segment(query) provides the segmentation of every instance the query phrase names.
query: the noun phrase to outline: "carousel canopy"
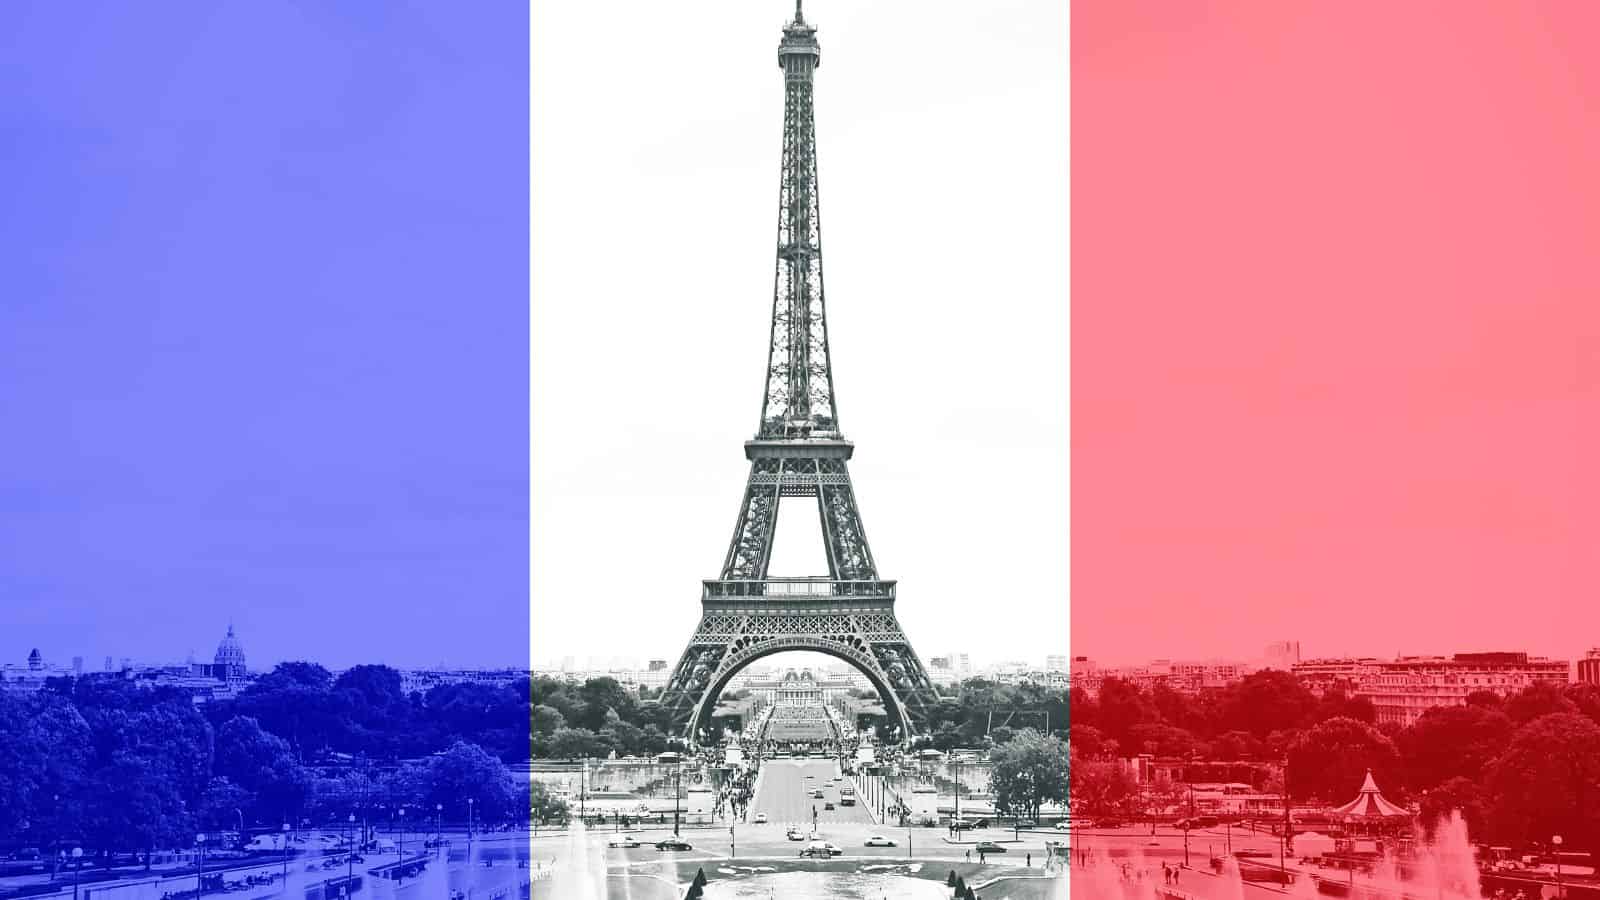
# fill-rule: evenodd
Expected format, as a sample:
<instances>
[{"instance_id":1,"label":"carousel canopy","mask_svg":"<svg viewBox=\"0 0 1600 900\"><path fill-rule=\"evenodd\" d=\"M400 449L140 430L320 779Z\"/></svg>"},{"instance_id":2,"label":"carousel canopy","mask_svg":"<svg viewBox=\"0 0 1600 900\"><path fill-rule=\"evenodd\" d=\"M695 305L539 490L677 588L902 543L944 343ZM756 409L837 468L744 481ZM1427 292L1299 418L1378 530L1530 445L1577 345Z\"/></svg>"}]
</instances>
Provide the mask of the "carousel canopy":
<instances>
[{"instance_id":1,"label":"carousel canopy","mask_svg":"<svg viewBox=\"0 0 1600 900\"><path fill-rule=\"evenodd\" d=\"M1369 768L1359 795L1356 799L1333 810L1334 815L1348 818L1367 819L1378 819L1396 817L1410 817L1411 812L1387 800L1381 793Z\"/></svg>"}]
</instances>

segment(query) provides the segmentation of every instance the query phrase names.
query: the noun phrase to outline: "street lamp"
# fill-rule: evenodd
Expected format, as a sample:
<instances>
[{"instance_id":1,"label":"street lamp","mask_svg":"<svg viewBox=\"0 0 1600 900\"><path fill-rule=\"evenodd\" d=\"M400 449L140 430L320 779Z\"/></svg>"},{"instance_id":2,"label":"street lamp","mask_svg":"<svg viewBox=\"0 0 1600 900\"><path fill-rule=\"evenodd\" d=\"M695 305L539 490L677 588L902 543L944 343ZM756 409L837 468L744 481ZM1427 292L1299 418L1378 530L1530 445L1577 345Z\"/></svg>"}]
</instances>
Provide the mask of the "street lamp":
<instances>
[{"instance_id":1,"label":"street lamp","mask_svg":"<svg viewBox=\"0 0 1600 900\"><path fill-rule=\"evenodd\" d=\"M1563 897L1561 882L1561 847L1563 843L1563 839L1561 835L1556 835L1552 837L1552 842L1555 847L1556 866L1555 870L1556 886L1556 896L1557 900Z\"/></svg>"},{"instance_id":2,"label":"street lamp","mask_svg":"<svg viewBox=\"0 0 1600 900\"><path fill-rule=\"evenodd\" d=\"M287 866L289 858L289 843L291 826L287 823L282 823L283 853L283 875L285 890L287 892Z\"/></svg>"},{"instance_id":3,"label":"street lamp","mask_svg":"<svg viewBox=\"0 0 1600 900\"><path fill-rule=\"evenodd\" d=\"M196 844L198 852L197 879L197 891L196 895L197 899L203 895L203 876L205 835L202 833L196 835Z\"/></svg>"},{"instance_id":4,"label":"street lamp","mask_svg":"<svg viewBox=\"0 0 1600 900\"><path fill-rule=\"evenodd\" d=\"M353 881L353 869L355 854L354 833L356 817L352 812L348 817L351 836L351 845L347 857L347 880L344 886L344 893L347 898L352 893Z\"/></svg>"},{"instance_id":5,"label":"street lamp","mask_svg":"<svg viewBox=\"0 0 1600 900\"><path fill-rule=\"evenodd\" d=\"M954 768L955 775L954 780L954 819L956 823L960 823L960 817L959 800L961 784L959 776L960 772L960 758L953 753L949 756L951 764ZM957 840L961 837L957 832Z\"/></svg>"},{"instance_id":6,"label":"street lamp","mask_svg":"<svg viewBox=\"0 0 1600 900\"><path fill-rule=\"evenodd\" d=\"M70 853L73 865L74 876L73 899L77 900L78 896L79 874L81 867L81 859L83 852L81 847L73 847Z\"/></svg>"},{"instance_id":7,"label":"street lamp","mask_svg":"<svg viewBox=\"0 0 1600 900\"><path fill-rule=\"evenodd\" d=\"M474 810L475 798L468 798L466 802L469 808L469 819L467 832L467 836L469 843L473 838L474 815Z\"/></svg>"},{"instance_id":8,"label":"street lamp","mask_svg":"<svg viewBox=\"0 0 1600 900\"><path fill-rule=\"evenodd\" d=\"M1185 868L1190 868L1189 848L1189 832L1193 822L1195 809L1194 791L1192 781L1189 785L1190 815L1184 823L1185 860L1184 865Z\"/></svg>"},{"instance_id":9,"label":"street lamp","mask_svg":"<svg viewBox=\"0 0 1600 900\"><path fill-rule=\"evenodd\" d=\"M442 827L441 823L442 811L442 803L436 803L436 838L442 840Z\"/></svg>"},{"instance_id":10,"label":"street lamp","mask_svg":"<svg viewBox=\"0 0 1600 900\"><path fill-rule=\"evenodd\" d=\"M680 836L680 824L681 772L682 758L679 754L676 761L674 776L674 837Z\"/></svg>"}]
</instances>

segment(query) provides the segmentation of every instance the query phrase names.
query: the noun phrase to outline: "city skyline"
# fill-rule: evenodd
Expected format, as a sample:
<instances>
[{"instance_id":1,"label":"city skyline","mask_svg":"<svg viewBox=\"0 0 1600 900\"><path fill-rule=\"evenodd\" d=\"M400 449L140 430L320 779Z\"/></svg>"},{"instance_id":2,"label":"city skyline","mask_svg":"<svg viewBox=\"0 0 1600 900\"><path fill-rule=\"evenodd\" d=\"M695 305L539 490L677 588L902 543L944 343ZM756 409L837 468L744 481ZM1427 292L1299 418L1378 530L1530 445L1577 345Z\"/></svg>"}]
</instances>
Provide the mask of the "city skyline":
<instances>
[{"instance_id":1,"label":"city skyline","mask_svg":"<svg viewBox=\"0 0 1600 900\"><path fill-rule=\"evenodd\" d=\"M1301 660L1355 658L1396 659L1403 657L1449 656L1458 653L1509 652L1525 652L1532 656L1575 662L1600 645L1600 631L1591 639L1574 639L1557 643L1547 642L1549 647L1565 647L1573 649L1546 649L1536 644L1520 644L1510 640L1488 641L1449 646L1443 642L1404 642L1397 646L1376 642L1356 645L1367 649L1341 649L1289 637L1299 642ZM1132 655L1117 656L1095 653L1092 647L1075 642L1072 651L1072 658L1083 657L1103 666L1125 667L1140 666L1155 661L1206 661L1252 663L1266 658L1269 641L1253 647L1235 643L1207 647L1193 646L1166 653L1151 649Z\"/></svg>"}]
</instances>

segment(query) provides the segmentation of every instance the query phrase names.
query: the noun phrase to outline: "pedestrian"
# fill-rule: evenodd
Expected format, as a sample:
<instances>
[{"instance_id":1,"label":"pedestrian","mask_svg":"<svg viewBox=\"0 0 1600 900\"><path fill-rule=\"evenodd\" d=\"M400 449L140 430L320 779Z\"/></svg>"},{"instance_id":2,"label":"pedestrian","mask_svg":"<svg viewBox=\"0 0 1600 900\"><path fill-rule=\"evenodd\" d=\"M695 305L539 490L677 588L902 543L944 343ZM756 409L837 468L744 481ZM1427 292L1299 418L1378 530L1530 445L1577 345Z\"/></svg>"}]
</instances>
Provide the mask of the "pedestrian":
<instances>
[{"instance_id":1,"label":"pedestrian","mask_svg":"<svg viewBox=\"0 0 1600 900\"><path fill-rule=\"evenodd\" d=\"M970 862L971 851L967 850L964 854L965 861Z\"/></svg>"},{"instance_id":2,"label":"pedestrian","mask_svg":"<svg viewBox=\"0 0 1600 900\"><path fill-rule=\"evenodd\" d=\"M1026 866L1031 868L1031 852L1026 855Z\"/></svg>"},{"instance_id":3,"label":"pedestrian","mask_svg":"<svg viewBox=\"0 0 1600 900\"><path fill-rule=\"evenodd\" d=\"M1181 871L1178 867L1174 867L1172 872L1173 878L1173 884L1176 885L1179 883L1180 879Z\"/></svg>"}]
</instances>

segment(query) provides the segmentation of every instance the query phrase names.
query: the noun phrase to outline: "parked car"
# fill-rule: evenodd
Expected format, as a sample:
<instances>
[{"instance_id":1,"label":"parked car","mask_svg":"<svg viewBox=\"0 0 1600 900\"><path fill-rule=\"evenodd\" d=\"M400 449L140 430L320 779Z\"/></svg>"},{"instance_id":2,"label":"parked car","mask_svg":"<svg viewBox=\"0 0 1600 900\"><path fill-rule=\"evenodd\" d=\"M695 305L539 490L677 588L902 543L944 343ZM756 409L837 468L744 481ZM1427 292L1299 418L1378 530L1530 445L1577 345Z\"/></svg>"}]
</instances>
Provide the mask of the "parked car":
<instances>
[{"instance_id":1,"label":"parked car","mask_svg":"<svg viewBox=\"0 0 1600 900\"><path fill-rule=\"evenodd\" d=\"M796 828L789 828L786 833L786 838L791 841L801 841L806 839L806 834Z\"/></svg>"},{"instance_id":2,"label":"parked car","mask_svg":"<svg viewBox=\"0 0 1600 900\"><path fill-rule=\"evenodd\" d=\"M627 835L614 837L608 841L608 847L613 848L633 849L641 846L637 840L631 836Z\"/></svg>"},{"instance_id":3,"label":"parked car","mask_svg":"<svg viewBox=\"0 0 1600 900\"><path fill-rule=\"evenodd\" d=\"M757 813L753 821L757 824L765 824L768 820L768 819L765 813Z\"/></svg>"},{"instance_id":4,"label":"parked car","mask_svg":"<svg viewBox=\"0 0 1600 900\"><path fill-rule=\"evenodd\" d=\"M659 851L684 851L693 850L692 845L680 838L668 838L655 843L655 848Z\"/></svg>"},{"instance_id":5,"label":"parked car","mask_svg":"<svg viewBox=\"0 0 1600 900\"><path fill-rule=\"evenodd\" d=\"M864 846L873 847L897 847L896 842L881 836L875 835L870 837L865 841Z\"/></svg>"},{"instance_id":6,"label":"parked car","mask_svg":"<svg viewBox=\"0 0 1600 900\"><path fill-rule=\"evenodd\" d=\"M1054 826L1056 830L1065 831L1070 831L1071 826L1069 821L1064 820L1057 822Z\"/></svg>"},{"instance_id":7,"label":"parked car","mask_svg":"<svg viewBox=\"0 0 1600 900\"><path fill-rule=\"evenodd\" d=\"M1033 828L1037 826L1036 821L1024 819L1019 819L1013 823L1013 828Z\"/></svg>"},{"instance_id":8,"label":"parked car","mask_svg":"<svg viewBox=\"0 0 1600 900\"><path fill-rule=\"evenodd\" d=\"M1004 846L991 841L982 841L977 844L974 850L980 854L1003 853L1008 852Z\"/></svg>"},{"instance_id":9,"label":"parked car","mask_svg":"<svg viewBox=\"0 0 1600 900\"><path fill-rule=\"evenodd\" d=\"M830 801L831 802L825 802L823 807L825 811L832 811L836 808L834 803Z\"/></svg>"}]
</instances>

